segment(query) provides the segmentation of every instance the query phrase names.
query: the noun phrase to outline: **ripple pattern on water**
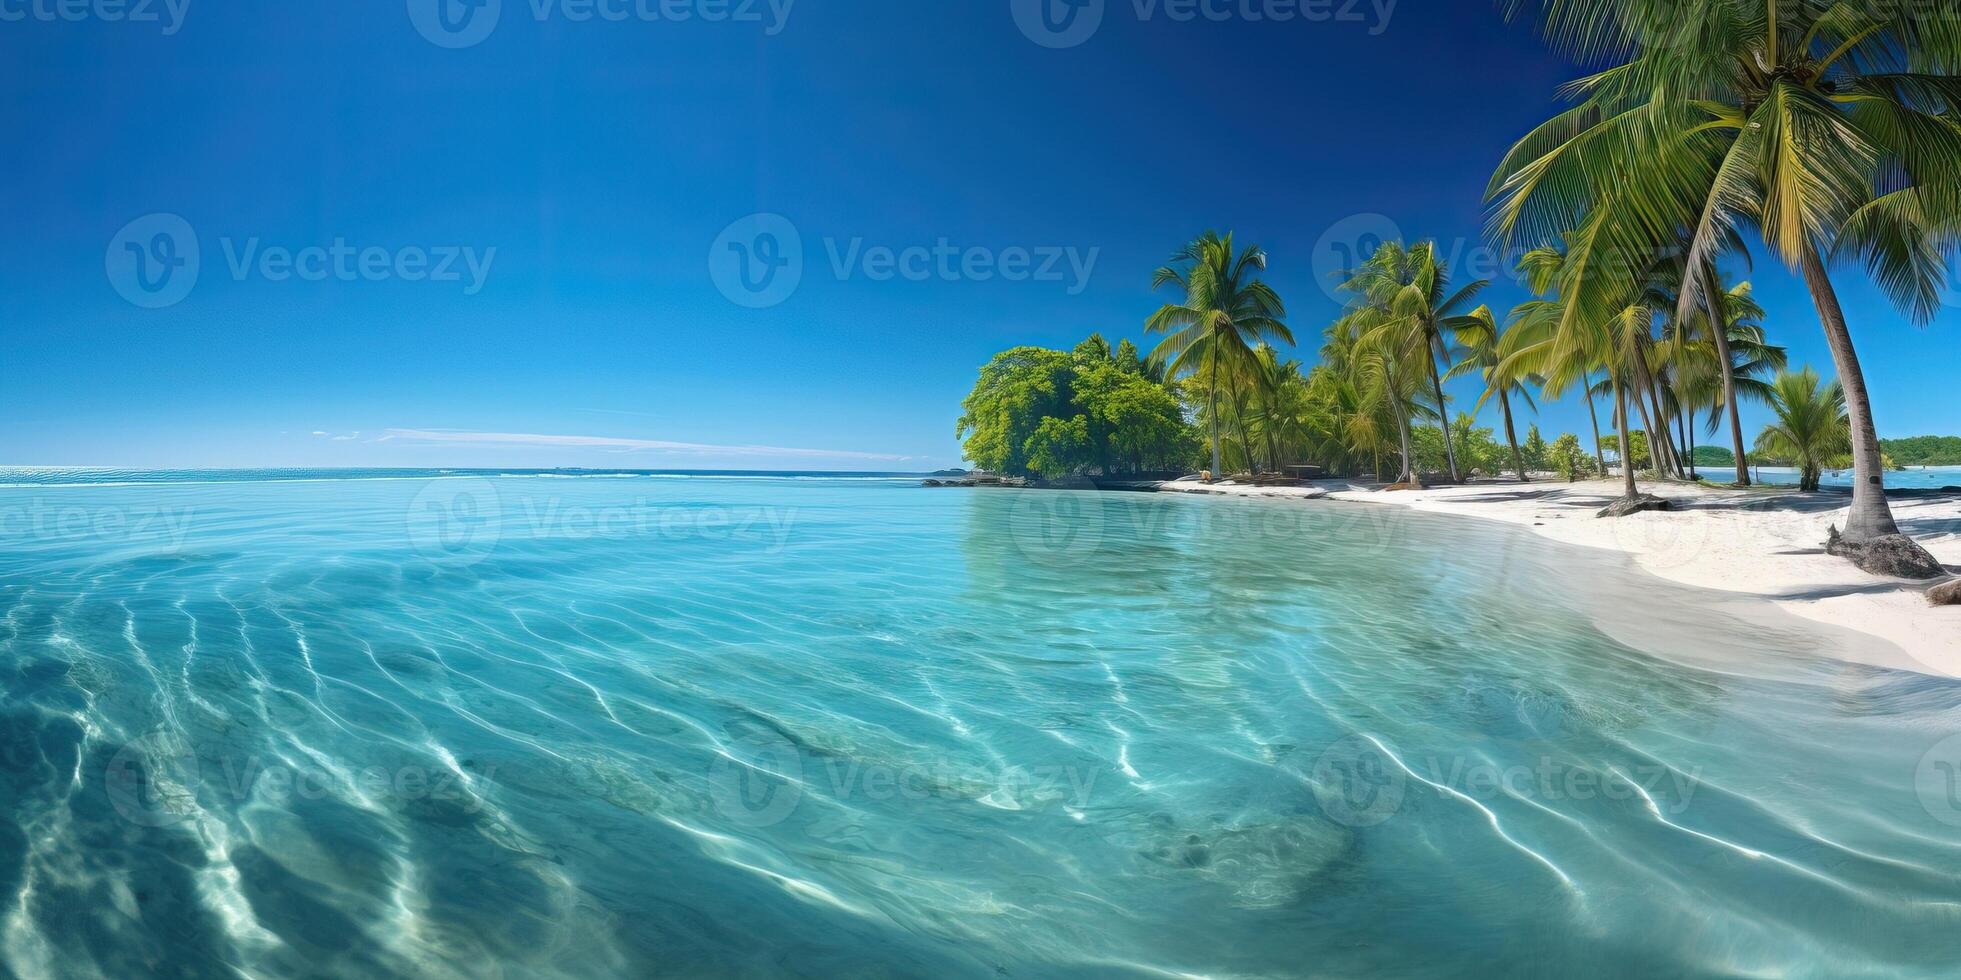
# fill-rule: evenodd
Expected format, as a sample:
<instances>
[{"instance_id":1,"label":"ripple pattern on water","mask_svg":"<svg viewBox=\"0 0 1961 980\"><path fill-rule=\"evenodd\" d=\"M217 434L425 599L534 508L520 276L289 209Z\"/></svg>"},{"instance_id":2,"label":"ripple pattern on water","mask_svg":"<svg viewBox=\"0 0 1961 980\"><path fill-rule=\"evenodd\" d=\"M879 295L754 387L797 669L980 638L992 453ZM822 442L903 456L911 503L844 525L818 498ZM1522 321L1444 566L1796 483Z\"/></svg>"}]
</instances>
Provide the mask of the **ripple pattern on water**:
<instances>
[{"instance_id":1,"label":"ripple pattern on water","mask_svg":"<svg viewBox=\"0 0 1961 980\"><path fill-rule=\"evenodd\" d=\"M382 474L364 480L148 480L117 477L0 488L0 968L14 976L1055 976L1459 975L1468 961L1518 975L1946 976L1961 955L1961 684L1828 660L1812 627L1753 616L1516 532L1351 504L923 490L900 482Z\"/></svg>"}]
</instances>

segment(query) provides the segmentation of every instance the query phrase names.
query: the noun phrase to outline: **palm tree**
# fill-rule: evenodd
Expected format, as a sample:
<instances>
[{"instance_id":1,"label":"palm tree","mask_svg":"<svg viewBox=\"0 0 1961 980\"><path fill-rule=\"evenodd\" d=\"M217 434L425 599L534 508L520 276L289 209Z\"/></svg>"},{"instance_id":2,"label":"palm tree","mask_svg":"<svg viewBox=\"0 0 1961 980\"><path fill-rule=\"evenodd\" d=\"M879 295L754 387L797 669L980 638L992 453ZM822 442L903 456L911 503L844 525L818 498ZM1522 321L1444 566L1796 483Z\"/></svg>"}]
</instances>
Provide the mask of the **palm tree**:
<instances>
[{"instance_id":1,"label":"palm tree","mask_svg":"<svg viewBox=\"0 0 1961 980\"><path fill-rule=\"evenodd\" d=\"M1625 500L1632 503L1642 497L1634 476L1629 389L1640 383L1654 318L1654 309L1638 302L1639 290L1628 290L1625 305L1596 316L1577 311L1577 303L1565 292L1555 287L1545 291L1549 298L1527 302L1514 311L1511 325L1500 341L1499 372L1512 377L1535 375L1544 379L1542 387L1546 397L1556 398L1575 383L1590 387L1593 370L1603 368L1614 411L1613 426L1618 440ZM1568 283L1567 265L1576 259L1570 253L1542 248L1528 257L1535 278L1551 283Z\"/></svg>"},{"instance_id":2,"label":"palm tree","mask_svg":"<svg viewBox=\"0 0 1961 980\"><path fill-rule=\"evenodd\" d=\"M1819 375L1810 366L1797 373L1783 372L1774 381L1772 407L1778 419L1760 434L1756 442L1757 452L1766 456L1792 462L1800 471L1800 492L1816 492L1820 487L1823 469L1852 451L1852 440L1844 389L1835 381L1821 386Z\"/></svg>"},{"instance_id":3,"label":"palm tree","mask_svg":"<svg viewBox=\"0 0 1961 980\"><path fill-rule=\"evenodd\" d=\"M1918 323L1934 316L1961 225L1961 24L1946 4L1855 4L1818 0L1507 0L1511 14L1535 3L1548 36L1584 60L1614 59L1618 65L1567 86L1575 105L1523 139L1500 166L1491 186L1498 235L1540 240L1573 228L1570 316L1597 319L1624 305L1628 286L1613 270L1629 257L1660 255L1688 243L1678 319L1716 291L1706 273L1714 258L1748 227L1807 282L1847 397L1857 476L1844 542L1858 548L1900 533L1884 496L1882 456L1862 370L1826 264L1833 259L1863 259L1879 285Z\"/></svg>"},{"instance_id":4,"label":"palm tree","mask_svg":"<svg viewBox=\"0 0 1961 980\"><path fill-rule=\"evenodd\" d=\"M1525 385L1529 383L1543 385L1543 379L1528 375L1521 377L1508 374L1502 370L1503 361L1500 346L1503 334L1489 306L1479 306L1455 332L1459 345L1457 362L1448 375L1452 378L1476 372L1487 384L1476 409L1481 411L1484 404L1495 394L1501 407L1507 440L1520 482L1531 482L1518 443L1510 398L1515 393L1537 412ZM1516 323L1522 314L1515 309L1512 320Z\"/></svg>"},{"instance_id":5,"label":"palm tree","mask_svg":"<svg viewBox=\"0 0 1961 980\"><path fill-rule=\"evenodd\" d=\"M1298 361L1281 361L1277 352L1270 344L1260 344L1253 361L1257 374L1255 390L1259 393L1253 415L1265 441L1269 463L1276 472L1285 472L1287 447L1300 445L1304 438L1306 422L1310 409L1307 385Z\"/></svg>"},{"instance_id":6,"label":"palm tree","mask_svg":"<svg viewBox=\"0 0 1961 980\"><path fill-rule=\"evenodd\" d=\"M1369 461L1368 472L1380 478L1382 453L1392 449L1390 432L1407 435L1399 407L1392 405L1381 390L1364 384L1364 366L1376 358L1375 352L1362 347L1356 333L1345 319L1326 329L1321 364L1310 373L1308 381L1312 399L1319 405L1317 437L1323 452L1329 459L1339 459L1354 472L1365 456ZM1410 470L1407 441L1403 444L1406 475Z\"/></svg>"},{"instance_id":7,"label":"palm tree","mask_svg":"<svg viewBox=\"0 0 1961 980\"><path fill-rule=\"evenodd\" d=\"M1254 245L1235 253L1231 232L1222 237L1209 230L1154 274L1153 289L1176 286L1185 293L1182 303L1166 304L1146 321L1147 332L1167 335L1150 357L1155 363L1168 363L1171 376L1205 374L1214 475L1223 476L1218 388L1221 378L1232 378L1235 369L1250 361L1255 344L1273 338L1291 345L1294 339L1284 323L1285 309L1278 295L1258 275L1266 269L1266 252Z\"/></svg>"},{"instance_id":8,"label":"palm tree","mask_svg":"<svg viewBox=\"0 0 1961 980\"><path fill-rule=\"evenodd\" d=\"M1697 314L1687 327L1673 317L1664 329L1666 344L1673 350L1676 373L1673 395L1681 404L1682 435L1693 473L1693 417L1699 410L1708 410L1706 429L1713 436L1728 418L1733 436L1740 431L1738 403L1746 399L1769 405L1773 388L1767 379L1784 370L1788 362L1785 348L1768 344L1764 329L1757 322L1765 313L1754 299L1752 283L1745 282L1723 290L1716 309L1728 319L1722 332L1709 331L1707 315ZM1741 436L1735 435L1738 486L1748 486L1747 455L1743 454ZM1723 371L1726 356L1728 371Z\"/></svg>"},{"instance_id":9,"label":"palm tree","mask_svg":"<svg viewBox=\"0 0 1961 980\"><path fill-rule=\"evenodd\" d=\"M1542 247L1526 252L1518 261L1517 268L1526 281L1534 296L1548 308L1555 308L1560 271L1564 267L1565 257L1563 250L1551 247ZM1603 438L1594 397L1590 365L1581 370L1580 382L1587 404L1595 443L1598 471L1604 476L1608 471L1605 459ZM1520 320L1532 304L1514 309L1513 322Z\"/></svg>"},{"instance_id":10,"label":"palm tree","mask_svg":"<svg viewBox=\"0 0 1961 980\"><path fill-rule=\"evenodd\" d=\"M1448 419L1439 358L1448 370L1450 357L1449 335L1460 326L1470 325L1464 315L1468 304L1490 283L1481 279L1450 293L1448 266L1437 258L1434 242L1421 242L1411 248L1394 241L1383 243L1361 268L1352 271L1342 288L1356 296L1358 303L1374 309L1372 328L1382 333L1376 340L1396 348L1420 350L1440 418ZM1447 463L1452 481L1462 480L1448 423L1443 426Z\"/></svg>"}]
</instances>

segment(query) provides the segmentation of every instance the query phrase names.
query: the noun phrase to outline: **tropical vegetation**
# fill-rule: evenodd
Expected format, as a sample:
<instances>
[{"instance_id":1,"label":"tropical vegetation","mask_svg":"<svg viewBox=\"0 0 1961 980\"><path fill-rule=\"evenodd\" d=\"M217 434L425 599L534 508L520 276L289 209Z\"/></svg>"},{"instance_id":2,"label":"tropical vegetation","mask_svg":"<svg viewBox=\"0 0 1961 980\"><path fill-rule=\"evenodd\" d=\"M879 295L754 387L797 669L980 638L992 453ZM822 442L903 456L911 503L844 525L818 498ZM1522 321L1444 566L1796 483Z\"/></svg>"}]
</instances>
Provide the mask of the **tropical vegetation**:
<instances>
[{"instance_id":1,"label":"tropical vegetation","mask_svg":"<svg viewBox=\"0 0 1961 980\"><path fill-rule=\"evenodd\" d=\"M1024 346L999 353L982 369L980 380L966 400L958 428L967 459L984 469L999 473L1053 478L1092 470L1106 474L1183 471L1197 462L1200 440L1177 393L1127 339L1113 350L1101 336L1094 335L1070 352Z\"/></svg>"},{"instance_id":2,"label":"tropical vegetation","mask_svg":"<svg viewBox=\"0 0 1961 980\"><path fill-rule=\"evenodd\" d=\"M1763 430L1755 442L1758 454L1789 463L1800 471L1800 491L1815 492L1820 486L1824 468L1841 466L1851 453L1852 439L1844 390L1838 382L1821 383L1818 373L1807 366L1803 371L1782 373L1775 382L1772 406L1777 420Z\"/></svg>"},{"instance_id":3,"label":"tropical vegetation","mask_svg":"<svg viewBox=\"0 0 1961 980\"><path fill-rule=\"evenodd\" d=\"M1316 364L1288 359L1296 340L1261 249L1209 231L1182 247L1151 283L1175 295L1142 324L1162 340L1148 357L1100 351L1006 351L985 369L960 425L976 463L1012 473L1119 472L1208 457L1214 475L1268 473L1304 463L1408 486L1504 471L1523 481L1553 471L1567 479L1616 472L1628 499L1641 497L1640 480L1700 479L1706 466L1747 487L1752 462L1791 461L1815 490L1825 469L1854 469L1852 510L1841 542L1862 549L1889 538L1895 554L1919 551L1900 535L1883 492L1888 463L1961 463L1961 438L1880 441L1852 330L1837 295L1838 278L1861 271L1914 323L1935 315L1961 233L1961 20L1940 4L1849 4L1833 0L1503 0L1510 16L1532 15L1551 42L1592 72L1563 89L1564 109L1521 139L1500 161L1488 187L1493 241L1511 250L1531 298L1504 312L1477 301L1490 284L1456 275L1432 241L1386 241L1332 281L1345 305L1322 331ZM1811 368L1790 372L1786 350L1772 342L1751 283L1728 278L1754 261L1753 248L1786 264L1808 289L1834 362L1829 383ZM1546 439L1528 419L1545 400L1583 398L1592 432ZM1754 401L1778 419L1746 448L1740 408ZM1444 383L1469 378L1482 386L1475 405L1452 406ZM1729 447L1698 444L1726 430ZM1493 428L1478 420L1495 405Z\"/></svg>"},{"instance_id":4,"label":"tropical vegetation","mask_svg":"<svg viewBox=\"0 0 1961 980\"><path fill-rule=\"evenodd\" d=\"M1673 316L1683 322L1700 309L1710 325L1728 322L1715 274L1719 259L1743 255L1754 240L1801 275L1814 300L1845 396L1857 479L1843 542L1859 548L1900 534L1884 495L1883 457L1863 372L1832 274L1832 266L1859 263L1910 319L1926 324L1938 309L1961 212L1961 20L1943 3L1846 3L1835 0L1506 0L1513 15L1532 9L1552 43L1600 69L1565 88L1572 105L1519 142L1493 178L1494 231L1504 241L1563 242L1567 253L1558 277L1564 302L1556 332L1562 353L1612 330L1645 300L1657 266L1679 266ZM1617 359L1638 376L1642 365L1623 349ZM1728 386L1730 357L1718 357ZM1720 328L1711 341L1727 346Z\"/></svg>"},{"instance_id":5,"label":"tropical vegetation","mask_svg":"<svg viewBox=\"0 0 1961 980\"><path fill-rule=\"evenodd\" d=\"M1923 436L1892 440L1883 440L1882 445L1884 453L1902 466L1961 466L1961 436Z\"/></svg>"}]
</instances>

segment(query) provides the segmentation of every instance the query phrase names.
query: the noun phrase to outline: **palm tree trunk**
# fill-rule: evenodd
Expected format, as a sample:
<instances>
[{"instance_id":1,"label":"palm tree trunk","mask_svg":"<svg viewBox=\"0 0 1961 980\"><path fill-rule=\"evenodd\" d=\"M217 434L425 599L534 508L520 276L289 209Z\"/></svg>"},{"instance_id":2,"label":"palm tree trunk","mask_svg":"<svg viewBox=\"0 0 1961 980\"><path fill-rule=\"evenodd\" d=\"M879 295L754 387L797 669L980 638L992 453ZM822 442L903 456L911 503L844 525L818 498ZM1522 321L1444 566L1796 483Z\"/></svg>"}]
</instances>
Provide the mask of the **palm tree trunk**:
<instances>
[{"instance_id":1,"label":"palm tree trunk","mask_svg":"<svg viewBox=\"0 0 1961 980\"><path fill-rule=\"evenodd\" d=\"M1634 498L1639 492L1635 481L1631 440L1629 434L1628 401L1625 389L1620 382L1617 376L1612 375L1610 370L1610 379L1613 384L1616 403L1616 426L1620 447L1625 496Z\"/></svg>"},{"instance_id":2,"label":"palm tree trunk","mask_svg":"<svg viewBox=\"0 0 1961 980\"><path fill-rule=\"evenodd\" d=\"M1648 434L1652 465L1659 477L1682 476L1678 462L1674 459L1673 443L1659 393L1659 384L1648 370L1644 358L1637 361L1638 376L1636 382L1646 394L1639 401L1644 417L1644 427ZM1651 404L1653 415L1649 414Z\"/></svg>"},{"instance_id":3,"label":"palm tree trunk","mask_svg":"<svg viewBox=\"0 0 1961 980\"><path fill-rule=\"evenodd\" d=\"M1600 473L1603 477L1608 473L1604 456L1604 442L1598 421L1597 412L1590 379L1590 371L1585 371L1583 375L1583 388L1585 392L1596 443L1596 458Z\"/></svg>"},{"instance_id":4,"label":"palm tree trunk","mask_svg":"<svg viewBox=\"0 0 1961 980\"><path fill-rule=\"evenodd\" d=\"M1269 453L1268 461L1276 473L1284 475L1284 468L1281 456L1280 440L1274 420L1273 399L1270 395L1264 417L1263 432Z\"/></svg>"},{"instance_id":5,"label":"palm tree trunk","mask_svg":"<svg viewBox=\"0 0 1961 980\"><path fill-rule=\"evenodd\" d=\"M1691 480L1698 478L1691 440L1687 423L1687 413L1678 411L1676 415L1677 427L1679 431L1684 462L1688 470L1688 475Z\"/></svg>"},{"instance_id":6,"label":"palm tree trunk","mask_svg":"<svg viewBox=\"0 0 1961 980\"><path fill-rule=\"evenodd\" d=\"M1721 310L1713 288L1704 288L1705 304L1711 324L1711 330L1720 363L1724 397L1733 439L1733 450L1735 454L1737 485L1746 487L1751 485L1738 407L1733 360L1728 335L1727 318ZM1713 287L1713 277L1709 280Z\"/></svg>"},{"instance_id":7,"label":"palm tree trunk","mask_svg":"<svg viewBox=\"0 0 1961 980\"><path fill-rule=\"evenodd\" d=\"M1409 418L1405 410L1400 396L1394 392L1394 380L1392 376L1390 394L1392 413L1397 419L1403 465L1403 471L1398 483L1415 485L1419 482L1414 470Z\"/></svg>"},{"instance_id":8,"label":"palm tree trunk","mask_svg":"<svg viewBox=\"0 0 1961 980\"><path fill-rule=\"evenodd\" d=\"M1632 399L1633 407L1643 415L1643 427L1648 439L1650 454L1650 463L1658 475L1665 473L1660 461L1660 454L1663 450L1659 449L1654 434L1654 426L1647 400L1638 389ZM1631 421L1627 413L1627 409L1624 404L1620 410L1622 414L1622 422L1619 428L1623 438L1627 439ZM1623 460L1627 468L1631 469L1634 463L1631 455L1624 455ZM1627 400L1627 396L1624 390L1616 394L1618 399Z\"/></svg>"},{"instance_id":9,"label":"palm tree trunk","mask_svg":"<svg viewBox=\"0 0 1961 980\"><path fill-rule=\"evenodd\" d=\"M1446 451L1447 462L1452 482L1462 482L1462 477L1455 456L1450 422L1447 407L1435 356L1429 349L1429 342L1426 337L1426 361L1433 384Z\"/></svg>"},{"instance_id":10,"label":"palm tree trunk","mask_svg":"<svg viewBox=\"0 0 1961 980\"><path fill-rule=\"evenodd\" d=\"M1688 451L1691 470L1691 478L1700 481L1700 475L1696 468L1695 457L1696 445L1693 426L1687 426L1685 421L1685 431L1688 442Z\"/></svg>"},{"instance_id":11,"label":"palm tree trunk","mask_svg":"<svg viewBox=\"0 0 1961 980\"><path fill-rule=\"evenodd\" d=\"M1209 413L1212 442L1212 474L1214 479L1222 479L1224 475L1222 462L1221 439L1216 369L1208 380L1210 412Z\"/></svg>"},{"instance_id":12,"label":"palm tree trunk","mask_svg":"<svg viewBox=\"0 0 1961 980\"><path fill-rule=\"evenodd\" d=\"M1659 392L1659 383L1649 371L1644 359L1639 365L1640 377L1637 382L1646 394L1642 404L1645 426L1649 436L1651 459L1658 476L1681 476L1679 466L1674 459L1673 442ZM1652 417L1648 414L1652 405Z\"/></svg>"},{"instance_id":13,"label":"palm tree trunk","mask_svg":"<svg viewBox=\"0 0 1961 980\"><path fill-rule=\"evenodd\" d=\"M1853 503L1843 535L1846 541L1857 544L1900 533L1885 496L1882 452L1872 417L1870 399L1865 380L1837 295L1814 245L1807 243L1800 257L1803 275L1813 295L1844 392L1851 429L1854 464Z\"/></svg>"},{"instance_id":14,"label":"palm tree trunk","mask_svg":"<svg viewBox=\"0 0 1961 980\"><path fill-rule=\"evenodd\" d=\"M1649 369L1644 357L1639 364L1641 375L1639 382L1646 393L1646 404L1652 405L1653 417L1648 422L1651 453L1657 474L1665 477L1687 478L1675 451L1674 437L1670 429L1670 417L1663 398L1661 380Z\"/></svg>"},{"instance_id":15,"label":"palm tree trunk","mask_svg":"<svg viewBox=\"0 0 1961 980\"><path fill-rule=\"evenodd\" d=\"M1234 405L1235 409L1235 418L1239 429L1242 452L1249 470L1256 475L1261 472L1261 468L1251 449L1250 436L1245 420L1245 414L1242 402L1236 396Z\"/></svg>"},{"instance_id":16,"label":"palm tree trunk","mask_svg":"<svg viewBox=\"0 0 1961 980\"><path fill-rule=\"evenodd\" d=\"M1522 483L1531 481L1526 471L1524 461L1517 442L1513 418L1509 403L1508 392L1505 387L1500 387L1499 392L1506 433L1517 472Z\"/></svg>"}]
</instances>

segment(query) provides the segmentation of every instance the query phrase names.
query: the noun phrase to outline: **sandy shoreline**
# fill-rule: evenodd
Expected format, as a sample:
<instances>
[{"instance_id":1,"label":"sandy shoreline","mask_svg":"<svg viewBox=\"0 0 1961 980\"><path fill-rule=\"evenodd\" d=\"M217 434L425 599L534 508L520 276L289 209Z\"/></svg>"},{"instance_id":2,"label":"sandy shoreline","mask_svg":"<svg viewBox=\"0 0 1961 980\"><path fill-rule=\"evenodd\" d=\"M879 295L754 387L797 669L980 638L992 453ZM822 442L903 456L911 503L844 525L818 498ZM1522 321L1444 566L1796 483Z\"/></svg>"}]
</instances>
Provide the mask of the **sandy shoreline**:
<instances>
[{"instance_id":1,"label":"sandy shoreline","mask_svg":"<svg viewBox=\"0 0 1961 980\"><path fill-rule=\"evenodd\" d=\"M1163 491L1299 500L1329 499L1401 506L1424 512L1487 519L1522 527L1553 541L1625 553L1642 570L1676 583L1765 600L1798 617L1866 634L1898 647L1918 670L1961 678L1961 607L1932 608L1923 594L1933 584L1878 578L1822 551L1829 525L1843 525L1849 497L1830 493L1803 495L1784 489L1731 490L1676 483L1643 483L1644 490L1671 500L1676 510L1612 520L1597 519L1597 511L1622 492L1618 481L1517 483L1496 481L1413 492L1386 492L1343 481L1321 481L1305 487L1265 488L1232 485L1164 484ZM1893 507L1901 526L1953 570L1961 565L1961 495L1917 495L1894 500Z\"/></svg>"}]
</instances>

